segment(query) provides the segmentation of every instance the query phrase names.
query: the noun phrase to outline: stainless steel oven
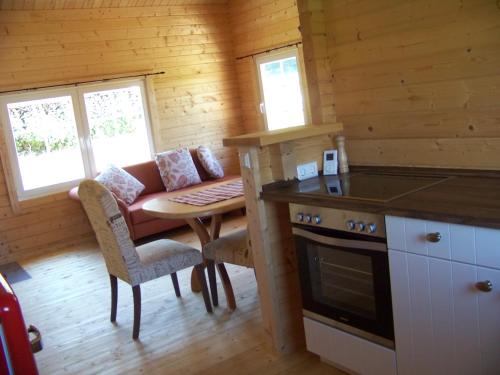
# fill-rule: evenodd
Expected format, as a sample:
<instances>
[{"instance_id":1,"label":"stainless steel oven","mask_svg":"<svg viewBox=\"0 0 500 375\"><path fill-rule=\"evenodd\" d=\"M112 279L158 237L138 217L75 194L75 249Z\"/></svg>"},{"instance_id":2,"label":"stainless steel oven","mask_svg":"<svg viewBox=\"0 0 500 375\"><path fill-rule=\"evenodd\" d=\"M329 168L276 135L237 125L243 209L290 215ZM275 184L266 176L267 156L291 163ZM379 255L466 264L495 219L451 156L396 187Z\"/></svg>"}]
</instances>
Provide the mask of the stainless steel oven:
<instances>
[{"instance_id":1,"label":"stainless steel oven","mask_svg":"<svg viewBox=\"0 0 500 375\"><path fill-rule=\"evenodd\" d=\"M390 282L384 217L379 215L319 207L291 204L290 210L299 268L304 315L350 333L378 343L394 349L394 337Z\"/></svg>"}]
</instances>

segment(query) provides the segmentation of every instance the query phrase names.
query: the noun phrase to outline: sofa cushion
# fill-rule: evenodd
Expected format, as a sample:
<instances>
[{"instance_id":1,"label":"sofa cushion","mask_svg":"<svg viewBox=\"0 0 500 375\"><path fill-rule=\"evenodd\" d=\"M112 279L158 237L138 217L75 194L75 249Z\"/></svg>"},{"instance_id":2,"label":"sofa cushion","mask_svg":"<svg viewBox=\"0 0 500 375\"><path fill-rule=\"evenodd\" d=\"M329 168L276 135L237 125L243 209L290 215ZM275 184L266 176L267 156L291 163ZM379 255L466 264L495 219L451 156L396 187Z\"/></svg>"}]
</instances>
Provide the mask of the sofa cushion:
<instances>
[{"instance_id":1,"label":"sofa cushion","mask_svg":"<svg viewBox=\"0 0 500 375\"><path fill-rule=\"evenodd\" d=\"M156 234L164 232L172 229L181 227L187 225L186 221L182 219L175 220L165 219L155 219L137 224L133 224L134 235L133 240L139 240L145 237Z\"/></svg>"},{"instance_id":2,"label":"sofa cushion","mask_svg":"<svg viewBox=\"0 0 500 375\"><path fill-rule=\"evenodd\" d=\"M202 181L205 181L211 179L211 177L204 168L197 154L197 149L190 149L190 153L192 157L194 163L200 177Z\"/></svg>"},{"instance_id":3,"label":"sofa cushion","mask_svg":"<svg viewBox=\"0 0 500 375\"><path fill-rule=\"evenodd\" d=\"M145 188L140 195L141 196L147 195L153 193L160 192L165 190L158 168L155 161L151 160L146 162L134 165L129 166L122 168L140 181L141 183L145 185Z\"/></svg>"},{"instance_id":4,"label":"sofa cushion","mask_svg":"<svg viewBox=\"0 0 500 375\"><path fill-rule=\"evenodd\" d=\"M187 148L180 148L175 150L171 150L156 154L155 159L159 169L165 187L168 192L193 185L201 183L201 179L195 166L191 154Z\"/></svg>"},{"instance_id":5,"label":"sofa cushion","mask_svg":"<svg viewBox=\"0 0 500 375\"><path fill-rule=\"evenodd\" d=\"M141 209L144 203L152 199L160 197L167 197L173 195L173 193L164 191L162 192L153 193L146 195L140 195L137 199L132 205L128 206L128 208L130 215L131 221L134 225L148 221L155 220L156 218L148 214ZM230 175L232 176L227 176L221 179L205 181L195 187L204 186L209 186L209 185L227 180L236 178L238 176ZM175 194L192 189L192 187L188 187L175 191Z\"/></svg>"},{"instance_id":6,"label":"sofa cushion","mask_svg":"<svg viewBox=\"0 0 500 375\"><path fill-rule=\"evenodd\" d=\"M110 166L94 179L102 184L120 199L122 199L127 205L133 203L138 196L145 188L144 184L143 184L133 176L121 168L114 166Z\"/></svg>"},{"instance_id":7,"label":"sofa cushion","mask_svg":"<svg viewBox=\"0 0 500 375\"><path fill-rule=\"evenodd\" d=\"M224 177L224 172L222 167L209 148L205 146L199 146L196 151L197 151L197 155L203 167L208 173L212 178L220 178Z\"/></svg>"}]
</instances>

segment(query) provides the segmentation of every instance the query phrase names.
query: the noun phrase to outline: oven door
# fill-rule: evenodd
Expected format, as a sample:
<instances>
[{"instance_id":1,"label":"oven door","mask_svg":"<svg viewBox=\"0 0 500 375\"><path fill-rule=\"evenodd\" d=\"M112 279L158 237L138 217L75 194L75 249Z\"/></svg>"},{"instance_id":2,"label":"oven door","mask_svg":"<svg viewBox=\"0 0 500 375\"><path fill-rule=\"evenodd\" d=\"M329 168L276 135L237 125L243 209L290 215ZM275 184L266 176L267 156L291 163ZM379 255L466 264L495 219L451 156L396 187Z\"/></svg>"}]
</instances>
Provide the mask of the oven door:
<instances>
[{"instance_id":1,"label":"oven door","mask_svg":"<svg viewBox=\"0 0 500 375\"><path fill-rule=\"evenodd\" d=\"M303 225L296 225L293 229L299 268L304 314L310 317L391 348L394 348L394 338L391 295L386 239Z\"/></svg>"}]
</instances>

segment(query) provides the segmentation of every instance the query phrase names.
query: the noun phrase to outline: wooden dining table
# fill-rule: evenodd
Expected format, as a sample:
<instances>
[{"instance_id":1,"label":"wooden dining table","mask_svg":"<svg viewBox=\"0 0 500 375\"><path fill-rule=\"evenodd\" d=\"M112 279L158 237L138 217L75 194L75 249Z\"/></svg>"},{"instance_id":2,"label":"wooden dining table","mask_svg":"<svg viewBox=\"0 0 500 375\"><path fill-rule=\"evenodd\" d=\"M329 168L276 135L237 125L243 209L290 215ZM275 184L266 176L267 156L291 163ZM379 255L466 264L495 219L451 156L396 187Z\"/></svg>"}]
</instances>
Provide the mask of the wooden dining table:
<instances>
[{"instance_id":1,"label":"wooden dining table","mask_svg":"<svg viewBox=\"0 0 500 375\"><path fill-rule=\"evenodd\" d=\"M184 203L180 203L170 200L171 198L201 191L229 183L238 181L240 177L225 179L224 181L202 186L197 186L177 192L174 192L167 197L159 197L148 201L142 206L143 211L157 218L170 219L184 219L197 235L200 241L202 252L206 244L218 238L222 222L222 214L227 212L245 207L245 200L244 196L240 196L201 206ZM232 288L227 271L223 263L219 263L216 265L223 286L229 308L234 309L236 305ZM193 292L201 292L201 286L196 273L193 269L191 276L191 288ZM211 218L209 231L208 231L202 220L209 217Z\"/></svg>"}]
</instances>

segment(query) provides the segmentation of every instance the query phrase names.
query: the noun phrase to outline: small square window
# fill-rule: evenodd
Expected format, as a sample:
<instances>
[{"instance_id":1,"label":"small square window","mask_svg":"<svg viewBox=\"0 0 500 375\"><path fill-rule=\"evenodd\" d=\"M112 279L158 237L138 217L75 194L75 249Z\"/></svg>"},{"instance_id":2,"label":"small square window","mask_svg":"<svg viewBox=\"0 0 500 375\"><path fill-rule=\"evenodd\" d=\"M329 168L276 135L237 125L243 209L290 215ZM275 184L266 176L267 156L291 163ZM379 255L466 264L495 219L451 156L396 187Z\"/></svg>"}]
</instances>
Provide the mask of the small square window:
<instances>
[{"instance_id":1,"label":"small square window","mask_svg":"<svg viewBox=\"0 0 500 375\"><path fill-rule=\"evenodd\" d=\"M268 130L272 130L303 125L305 124L305 114L304 97L302 92L301 77L298 62L297 50L293 49L285 52L281 52L266 56L259 57L256 61L258 69L262 100L261 108Z\"/></svg>"}]
</instances>

